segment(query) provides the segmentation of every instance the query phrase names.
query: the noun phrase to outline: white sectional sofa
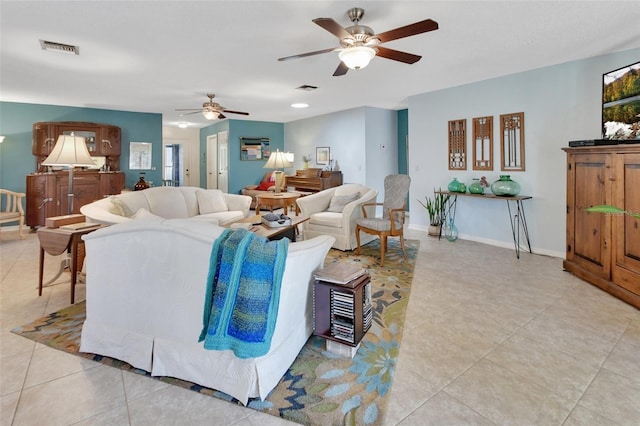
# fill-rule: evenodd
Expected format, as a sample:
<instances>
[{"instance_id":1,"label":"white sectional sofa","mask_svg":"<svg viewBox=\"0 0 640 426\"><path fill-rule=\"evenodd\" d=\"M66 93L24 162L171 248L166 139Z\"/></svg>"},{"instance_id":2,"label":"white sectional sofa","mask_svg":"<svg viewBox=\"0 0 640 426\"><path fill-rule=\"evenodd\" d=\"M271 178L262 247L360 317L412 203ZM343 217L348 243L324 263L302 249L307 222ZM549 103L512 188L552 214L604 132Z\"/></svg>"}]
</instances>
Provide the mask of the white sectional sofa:
<instances>
[{"instance_id":1,"label":"white sectional sofa","mask_svg":"<svg viewBox=\"0 0 640 426\"><path fill-rule=\"evenodd\" d=\"M209 190L196 187L154 187L142 191L126 192L96 201L81 207L80 212L85 215L88 221L109 224L123 223L139 217L159 216L166 219L189 218L203 219L212 223L225 225L244 218L248 216L252 197L241 195L224 193L219 190Z\"/></svg>"},{"instance_id":2,"label":"white sectional sofa","mask_svg":"<svg viewBox=\"0 0 640 426\"><path fill-rule=\"evenodd\" d=\"M155 376L176 377L225 392L245 404L250 397L265 398L288 369L313 331L313 273L323 266L324 259L334 241L332 237L324 236L289 244L280 295L278 313L270 348L267 354L256 358L238 359L231 350L206 350L198 340L203 324L204 299L212 244L223 231L222 227L204 221L179 219L132 220L101 229L84 236L86 251L86 319L82 331L80 351L108 356L122 360Z\"/></svg>"}]
</instances>

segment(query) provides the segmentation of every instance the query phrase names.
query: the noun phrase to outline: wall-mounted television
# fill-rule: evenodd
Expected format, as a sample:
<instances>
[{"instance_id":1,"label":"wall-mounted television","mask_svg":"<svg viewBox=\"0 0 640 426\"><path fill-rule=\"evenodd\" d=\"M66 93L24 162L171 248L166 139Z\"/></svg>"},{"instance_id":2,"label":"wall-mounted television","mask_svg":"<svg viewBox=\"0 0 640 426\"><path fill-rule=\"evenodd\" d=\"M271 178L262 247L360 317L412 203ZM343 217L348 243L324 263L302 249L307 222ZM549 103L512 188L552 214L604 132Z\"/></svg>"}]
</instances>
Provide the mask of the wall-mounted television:
<instances>
[{"instance_id":1,"label":"wall-mounted television","mask_svg":"<svg viewBox=\"0 0 640 426\"><path fill-rule=\"evenodd\" d=\"M640 62L632 64L603 74L603 97L602 120L603 138L621 142L630 141L636 143L640 142Z\"/></svg>"}]
</instances>

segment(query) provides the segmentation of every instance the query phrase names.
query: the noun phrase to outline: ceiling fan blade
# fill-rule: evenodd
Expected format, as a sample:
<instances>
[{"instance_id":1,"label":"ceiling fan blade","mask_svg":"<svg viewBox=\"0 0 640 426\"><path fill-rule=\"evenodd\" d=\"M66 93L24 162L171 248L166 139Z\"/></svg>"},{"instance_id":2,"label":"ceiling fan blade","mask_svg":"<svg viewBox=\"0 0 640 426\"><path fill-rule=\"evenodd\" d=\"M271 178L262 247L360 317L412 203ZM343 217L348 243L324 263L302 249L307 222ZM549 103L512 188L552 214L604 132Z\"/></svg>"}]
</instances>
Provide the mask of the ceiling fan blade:
<instances>
[{"instance_id":1,"label":"ceiling fan blade","mask_svg":"<svg viewBox=\"0 0 640 426\"><path fill-rule=\"evenodd\" d=\"M350 38L353 39L353 35L346 31L347 30L331 18L317 18L312 21L324 29L328 31L340 39Z\"/></svg>"},{"instance_id":2,"label":"ceiling fan blade","mask_svg":"<svg viewBox=\"0 0 640 426\"><path fill-rule=\"evenodd\" d=\"M339 65L333 74L333 76L341 76L347 73L349 69L344 63L344 62L341 61Z\"/></svg>"},{"instance_id":3,"label":"ceiling fan blade","mask_svg":"<svg viewBox=\"0 0 640 426\"><path fill-rule=\"evenodd\" d=\"M196 111L185 113L180 114L180 116L190 115L200 113L202 112L202 110L198 110Z\"/></svg>"},{"instance_id":4,"label":"ceiling fan blade","mask_svg":"<svg viewBox=\"0 0 640 426\"><path fill-rule=\"evenodd\" d=\"M376 56L378 56L393 60L398 61L409 64L412 64L420 60L421 56L408 53L396 50L378 46Z\"/></svg>"},{"instance_id":5,"label":"ceiling fan blade","mask_svg":"<svg viewBox=\"0 0 640 426\"><path fill-rule=\"evenodd\" d=\"M198 109L192 108L188 109L175 109L175 111L201 111L201 108Z\"/></svg>"},{"instance_id":6,"label":"ceiling fan blade","mask_svg":"<svg viewBox=\"0 0 640 426\"><path fill-rule=\"evenodd\" d=\"M225 116L221 113L219 113L217 118L221 120L221 119L225 119L227 117Z\"/></svg>"},{"instance_id":7,"label":"ceiling fan blade","mask_svg":"<svg viewBox=\"0 0 640 426\"><path fill-rule=\"evenodd\" d=\"M248 117L249 113L247 112L242 112L236 111L225 109L224 109L221 111L228 113L244 115L247 115Z\"/></svg>"},{"instance_id":8,"label":"ceiling fan blade","mask_svg":"<svg viewBox=\"0 0 640 426\"><path fill-rule=\"evenodd\" d=\"M294 55L286 57L278 58L278 61L283 61L293 59L306 57L321 54L328 53L336 50L339 48L327 48L329 49L325 49L317 51L309 52L301 54Z\"/></svg>"},{"instance_id":9,"label":"ceiling fan blade","mask_svg":"<svg viewBox=\"0 0 640 426\"><path fill-rule=\"evenodd\" d=\"M415 35L439 29L438 23L430 19L425 20L384 32L373 36L374 37L379 39L381 43Z\"/></svg>"}]
</instances>

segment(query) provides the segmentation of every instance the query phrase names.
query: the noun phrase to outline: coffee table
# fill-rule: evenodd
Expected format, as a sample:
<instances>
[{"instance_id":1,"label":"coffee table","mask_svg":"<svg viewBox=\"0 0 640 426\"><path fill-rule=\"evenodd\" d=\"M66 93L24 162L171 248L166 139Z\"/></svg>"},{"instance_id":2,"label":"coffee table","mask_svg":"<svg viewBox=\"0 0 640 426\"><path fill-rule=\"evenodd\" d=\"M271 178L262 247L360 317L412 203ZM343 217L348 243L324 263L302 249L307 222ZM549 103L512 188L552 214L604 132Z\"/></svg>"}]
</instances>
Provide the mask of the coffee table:
<instances>
[{"instance_id":1,"label":"coffee table","mask_svg":"<svg viewBox=\"0 0 640 426\"><path fill-rule=\"evenodd\" d=\"M300 197L300 193L289 192L273 193L269 192L269 193L260 194L256 195L256 205L255 210L256 214L260 214L260 208L268 207L272 212L274 208L282 207L286 216L288 213L288 205L294 205L295 207L296 214L299 214L299 210L296 201L296 199Z\"/></svg>"},{"instance_id":2,"label":"coffee table","mask_svg":"<svg viewBox=\"0 0 640 426\"><path fill-rule=\"evenodd\" d=\"M277 240L283 238L289 238L291 242L295 242L297 231L297 225L309 219L308 217L298 216L291 217L291 224L283 227L269 227L262 224L261 219L262 215L257 214L232 223L228 226L230 227L234 224L246 224L253 225L248 229L259 235L267 238L270 240Z\"/></svg>"}]
</instances>

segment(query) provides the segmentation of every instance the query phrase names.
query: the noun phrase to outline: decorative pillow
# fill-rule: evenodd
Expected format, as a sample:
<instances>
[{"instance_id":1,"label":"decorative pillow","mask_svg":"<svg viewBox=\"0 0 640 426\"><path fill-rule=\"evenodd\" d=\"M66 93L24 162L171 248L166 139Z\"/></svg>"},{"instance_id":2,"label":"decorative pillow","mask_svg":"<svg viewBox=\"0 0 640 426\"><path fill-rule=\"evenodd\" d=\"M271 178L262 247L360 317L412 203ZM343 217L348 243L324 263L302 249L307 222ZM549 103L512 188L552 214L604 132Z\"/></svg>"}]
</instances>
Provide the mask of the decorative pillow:
<instances>
[{"instance_id":1,"label":"decorative pillow","mask_svg":"<svg viewBox=\"0 0 640 426\"><path fill-rule=\"evenodd\" d=\"M199 209L199 214L206 214L211 213L224 212L228 211L228 207L222 191L218 190L197 190L196 193Z\"/></svg>"},{"instance_id":2,"label":"decorative pillow","mask_svg":"<svg viewBox=\"0 0 640 426\"><path fill-rule=\"evenodd\" d=\"M113 209L115 214L125 217L129 217L133 216L133 212L131 210L123 201L118 198L114 196L110 198L112 203Z\"/></svg>"},{"instance_id":3,"label":"decorative pillow","mask_svg":"<svg viewBox=\"0 0 640 426\"><path fill-rule=\"evenodd\" d=\"M334 195L331 199L330 204L327 210L329 212L334 212L341 213L344 209L347 204L351 202L355 201L360 198L360 193L359 192L349 195Z\"/></svg>"},{"instance_id":4,"label":"decorative pillow","mask_svg":"<svg viewBox=\"0 0 640 426\"><path fill-rule=\"evenodd\" d=\"M274 185L270 182L261 181L259 185L256 188L257 190L268 191L271 186L273 186Z\"/></svg>"},{"instance_id":5,"label":"decorative pillow","mask_svg":"<svg viewBox=\"0 0 640 426\"><path fill-rule=\"evenodd\" d=\"M159 221L164 220L164 218L160 216L154 214L144 208L140 208L136 213L131 216L132 219L137 220L146 220Z\"/></svg>"}]
</instances>

